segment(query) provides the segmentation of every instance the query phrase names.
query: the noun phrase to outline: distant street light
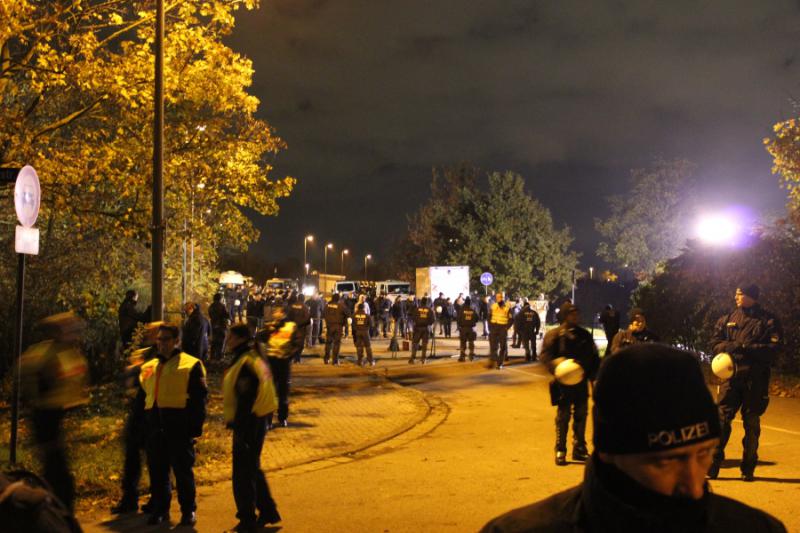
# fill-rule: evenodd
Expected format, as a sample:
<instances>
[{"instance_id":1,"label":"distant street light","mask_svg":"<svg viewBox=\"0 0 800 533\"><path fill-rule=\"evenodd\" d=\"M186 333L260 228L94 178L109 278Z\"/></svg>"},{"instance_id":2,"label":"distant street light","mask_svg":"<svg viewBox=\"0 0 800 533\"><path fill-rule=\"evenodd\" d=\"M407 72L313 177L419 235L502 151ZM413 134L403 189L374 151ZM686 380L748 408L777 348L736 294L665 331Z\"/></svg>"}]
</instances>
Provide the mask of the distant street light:
<instances>
[{"instance_id":1,"label":"distant street light","mask_svg":"<svg viewBox=\"0 0 800 533\"><path fill-rule=\"evenodd\" d=\"M364 273L365 281L368 279L367 269L368 267L368 261L372 258L371 254L367 254L364 258L364 269L365 275Z\"/></svg>"},{"instance_id":2,"label":"distant street light","mask_svg":"<svg viewBox=\"0 0 800 533\"><path fill-rule=\"evenodd\" d=\"M343 249L341 255L341 275L343 276L345 275L344 264L344 256L350 253L348 249Z\"/></svg>"},{"instance_id":3,"label":"distant street light","mask_svg":"<svg viewBox=\"0 0 800 533\"><path fill-rule=\"evenodd\" d=\"M328 250L332 250L333 249L333 245L332 243L328 243L325 248L324 253L324 273L327 274L327 256Z\"/></svg>"},{"instance_id":4,"label":"distant street light","mask_svg":"<svg viewBox=\"0 0 800 533\"><path fill-rule=\"evenodd\" d=\"M305 263L305 271L307 277L309 273L310 264L309 263Z\"/></svg>"},{"instance_id":5,"label":"distant street light","mask_svg":"<svg viewBox=\"0 0 800 533\"><path fill-rule=\"evenodd\" d=\"M312 236L314 235L307 235L304 239L304 263L306 266L306 277L308 274L308 269L307 248L308 242L313 242L314 237Z\"/></svg>"},{"instance_id":6,"label":"distant street light","mask_svg":"<svg viewBox=\"0 0 800 533\"><path fill-rule=\"evenodd\" d=\"M594 269L591 265L589 268L590 278L590 280L593 279L593 271Z\"/></svg>"}]
</instances>

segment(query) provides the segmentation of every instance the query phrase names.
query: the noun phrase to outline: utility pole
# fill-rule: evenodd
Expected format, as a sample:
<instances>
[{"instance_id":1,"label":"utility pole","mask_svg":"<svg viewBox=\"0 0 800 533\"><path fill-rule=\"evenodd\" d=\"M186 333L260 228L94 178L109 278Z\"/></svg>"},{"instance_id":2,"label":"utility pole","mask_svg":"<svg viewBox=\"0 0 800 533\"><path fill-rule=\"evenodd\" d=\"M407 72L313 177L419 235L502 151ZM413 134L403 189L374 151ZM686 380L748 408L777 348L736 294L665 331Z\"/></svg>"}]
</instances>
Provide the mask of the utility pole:
<instances>
[{"instance_id":1,"label":"utility pole","mask_svg":"<svg viewBox=\"0 0 800 533\"><path fill-rule=\"evenodd\" d=\"M158 321L163 320L163 294L164 274L163 270L165 238L164 207L163 198L164 191L163 180L163 144L164 122L164 49L164 0L156 0L155 65L154 108L152 215L151 239L152 261L151 294L152 312L152 321Z\"/></svg>"}]
</instances>

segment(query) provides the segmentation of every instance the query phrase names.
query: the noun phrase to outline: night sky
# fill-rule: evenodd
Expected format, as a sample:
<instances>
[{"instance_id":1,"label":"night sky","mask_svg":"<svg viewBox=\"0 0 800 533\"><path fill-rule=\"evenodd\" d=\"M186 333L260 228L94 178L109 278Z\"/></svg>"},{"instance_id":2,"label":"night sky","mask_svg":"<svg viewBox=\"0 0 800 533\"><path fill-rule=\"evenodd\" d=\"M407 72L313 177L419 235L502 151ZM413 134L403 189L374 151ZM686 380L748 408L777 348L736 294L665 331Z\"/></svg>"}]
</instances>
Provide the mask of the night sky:
<instances>
[{"instance_id":1,"label":"night sky","mask_svg":"<svg viewBox=\"0 0 800 533\"><path fill-rule=\"evenodd\" d=\"M289 256L301 258L304 233L351 249L361 261L367 251L386 259L390 246L405 231L407 214L415 211L428 195L432 166L470 161L485 169L514 170L525 176L528 189L552 211L557 223L571 225L584 266L597 265L593 217L606 215L605 196L625 191L630 168L646 165L655 157L684 157L696 162L704 201L710 208L739 202L763 213L781 213L785 198L762 143L776 121L793 114L792 97L800 98L800 6L797 1L629 1L403 0L262 0L260 10L239 12L231 47L254 61L255 74L252 92L261 99L260 117L268 120L289 146L276 161L276 175L293 175L300 181L277 218L256 217L262 236L256 251L273 262ZM314 248L314 268L322 264L322 246Z\"/></svg>"}]
</instances>

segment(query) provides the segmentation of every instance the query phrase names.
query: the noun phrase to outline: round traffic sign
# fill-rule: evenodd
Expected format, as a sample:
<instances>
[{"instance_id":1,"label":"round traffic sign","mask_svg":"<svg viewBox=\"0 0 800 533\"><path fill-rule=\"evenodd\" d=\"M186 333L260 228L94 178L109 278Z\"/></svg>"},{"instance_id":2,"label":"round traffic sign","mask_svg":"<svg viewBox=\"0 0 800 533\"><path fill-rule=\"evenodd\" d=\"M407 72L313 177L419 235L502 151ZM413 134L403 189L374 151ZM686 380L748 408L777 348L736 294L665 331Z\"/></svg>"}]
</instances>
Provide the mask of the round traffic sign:
<instances>
[{"instance_id":1,"label":"round traffic sign","mask_svg":"<svg viewBox=\"0 0 800 533\"><path fill-rule=\"evenodd\" d=\"M493 275L489 272L483 272L480 277L480 281L484 286L488 286L492 284L493 282Z\"/></svg>"},{"instance_id":2,"label":"round traffic sign","mask_svg":"<svg viewBox=\"0 0 800 533\"><path fill-rule=\"evenodd\" d=\"M41 192L38 176L34 168L29 165L25 165L20 171L16 179L14 196L15 208L20 224L25 227L32 227L35 223L39 212Z\"/></svg>"}]
</instances>

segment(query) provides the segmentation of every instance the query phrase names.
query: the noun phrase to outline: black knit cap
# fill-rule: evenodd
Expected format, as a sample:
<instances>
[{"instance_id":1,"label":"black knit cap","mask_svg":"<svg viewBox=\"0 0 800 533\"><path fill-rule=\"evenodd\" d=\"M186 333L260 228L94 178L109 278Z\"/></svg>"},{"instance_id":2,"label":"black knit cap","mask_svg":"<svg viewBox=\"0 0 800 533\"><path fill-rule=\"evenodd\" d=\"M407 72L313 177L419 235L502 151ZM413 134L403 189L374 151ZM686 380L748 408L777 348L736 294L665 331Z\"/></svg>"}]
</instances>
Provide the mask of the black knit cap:
<instances>
[{"instance_id":1,"label":"black knit cap","mask_svg":"<svg viewBox=\"0 0 800 533\"><path fill-rule=\"evenodd\" d=\"M633 345L604 360L599 372L594 392L593 420L594 424L594 446L597 451L613 454L631 454L664 451L694 444L720 437L720 429L717 409L708 390L697 359L690 353L662 345L648 343Z\"/></svg>"},{"instance_id":2,"label":"black knit cap","mask_svg":"<svg viewBox=\"0 0 800 533\"><path fill-rule=\"evenodd\" d=\"M739 290L745 295L748 296L754 300L758 300L760 295L760 291L759 287L755 284L746 284L744 283L739 286Z\"/></svg>"}]
</instances>

